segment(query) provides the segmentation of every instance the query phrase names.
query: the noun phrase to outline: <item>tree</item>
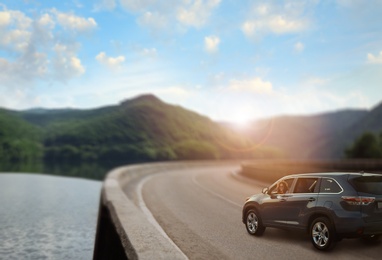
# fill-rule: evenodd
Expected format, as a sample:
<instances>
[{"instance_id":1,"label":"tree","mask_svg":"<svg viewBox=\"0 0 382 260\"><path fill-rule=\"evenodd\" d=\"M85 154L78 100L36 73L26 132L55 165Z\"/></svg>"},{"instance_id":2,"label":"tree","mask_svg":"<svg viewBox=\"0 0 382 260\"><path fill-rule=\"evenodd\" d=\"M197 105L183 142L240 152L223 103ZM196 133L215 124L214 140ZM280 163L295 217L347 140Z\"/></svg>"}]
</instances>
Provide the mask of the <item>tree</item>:
<instances>
[{"instance_id":1,"label":"tree","mask_svg":"<svg viewBox=\"0 0 382 260\"><path fill-rule=\"evenodd\" d=\"M175 152L177 158L183 160L205 160L218 159L219 157L219 153L216 147L215 147L209 143L201 141L187 140L188 141L184 141L177 144L173 147L173 151Z\"/></svg>"},{"instance_id":2,"label":"tree","mask_svg":"<svg viewBox=\"0 0 382 260\"><path fill-rule=\"evenodd\" d=\"M14 116L0 109L0 162L9 163L21 162L36 161L40 160L42 156L43 151L41 141L41 131L36 127L28 123L22 119L16 116Z\"/></svg>"},{"instance_id":3,"label":"tree","mask_svg":"<svg viewBox=\"0 0 382 260\"><path fill-rule=\"evenodd\" d=\"M345 154L347 158L382 158L382 150L381 143L377 135L374 134L370 132L366 132L361 136L355 140L355 141L351 147L345 150Z\"/></svg>"}]
</instances>

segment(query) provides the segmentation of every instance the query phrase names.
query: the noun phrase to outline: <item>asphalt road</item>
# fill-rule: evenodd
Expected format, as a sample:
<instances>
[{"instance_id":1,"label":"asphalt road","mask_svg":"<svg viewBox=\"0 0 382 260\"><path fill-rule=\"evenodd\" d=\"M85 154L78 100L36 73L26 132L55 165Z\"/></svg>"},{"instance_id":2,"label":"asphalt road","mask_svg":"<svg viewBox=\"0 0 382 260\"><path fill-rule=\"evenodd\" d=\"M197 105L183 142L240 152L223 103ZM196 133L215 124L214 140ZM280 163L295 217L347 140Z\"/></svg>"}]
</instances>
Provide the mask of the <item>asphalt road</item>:
<instances>
[{"instance_id":1,"label":"asphalt road","mask_svg":"<svg viewBox=\"0 0 382 260\"><path fill-rule=\"evenodd\" d=\"M205 166L165 170L161 173L152 174L140 180L137 190L145 205L165 232L186 256L190 259L381 259L382 251L382 243L372 245L364 243L361 239L345 239L337 244L332 252L321 252L313 248L307 234L267 228L262 237L254 237L247 234L245 227L241 220L241 209L246 197L261 191L265 184L235 177L232 172L239 169L239 164L228 165L211 167Z\"/></svg>"}]
</instances>

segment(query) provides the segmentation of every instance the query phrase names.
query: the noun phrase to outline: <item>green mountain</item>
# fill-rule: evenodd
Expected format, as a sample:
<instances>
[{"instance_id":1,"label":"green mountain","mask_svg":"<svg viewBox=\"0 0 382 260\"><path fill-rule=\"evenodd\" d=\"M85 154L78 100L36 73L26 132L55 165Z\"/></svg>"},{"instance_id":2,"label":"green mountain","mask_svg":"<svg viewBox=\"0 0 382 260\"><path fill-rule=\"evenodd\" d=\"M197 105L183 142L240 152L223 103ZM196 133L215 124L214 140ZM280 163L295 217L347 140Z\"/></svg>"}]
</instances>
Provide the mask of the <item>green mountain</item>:
<instances>
[{"instance_id":1,"label":"green mountain","mask_svg":"<svg viewBox=\"0 0 382 260\"><path fill-rule=\"evenodd\" d=\"M163 102L153 95L145 95L132 99L126 100L118 105L86 110L74 109L57 109L53 110L39 109L34 109L22 111L8 111L8 115L40 131L45 162L80 161L119 161L125 163L131 162L192 159L219 159L273 157L279 155L275 149L260 147L254 151L252 142L248 138L243 137L206 117L185 109L179 106L170 105Z\"/></svg>"},{"instance_id":2,"label":"green mountain","mask_svg":"<svg viewBox=\"0 0 382 260\"><path fill-rule=\"evenodd\" d=\"M258 121L245 130L238 130L228 124L217 123L204 116L178 106L165 103L153 95L145 95L126 100L117 105L91 109L44 109L40 108L21 111L0 109L0 161L34 160L42 158L47 162L101 161L105 162L118 161L122 163L150 161L199 159L267 158L330 159L343 157L344 151L358 136L367 131L376 132L382 131L382 103L371 110L345 110L309 116L281 116Z\"/></svg>"},{"instance_id":3,"label":"green mountain","mask_svg":"<svg viewBox=\"0 0 382 260\"><path fill-rule=\"evenodd\" d=\"M41 130L37 127L30 124L18 117L13 115L4 109L0 109L0 161L12 163L16 163L20 161L28 161L39 160L42 156L43 152L43 148L41 144L42 137L41 134Z\"/></svg>"}]
</instances>

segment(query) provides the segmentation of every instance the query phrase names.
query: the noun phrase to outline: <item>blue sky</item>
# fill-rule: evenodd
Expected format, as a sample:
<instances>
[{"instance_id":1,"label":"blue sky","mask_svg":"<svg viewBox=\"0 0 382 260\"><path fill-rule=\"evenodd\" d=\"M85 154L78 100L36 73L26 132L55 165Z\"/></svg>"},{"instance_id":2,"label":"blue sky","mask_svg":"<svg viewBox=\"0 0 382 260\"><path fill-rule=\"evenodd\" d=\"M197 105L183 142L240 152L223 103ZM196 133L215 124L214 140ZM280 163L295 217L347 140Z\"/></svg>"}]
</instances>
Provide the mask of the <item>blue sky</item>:
<instances>
[{"instance_id":1,"label":"blue sky","mask_svg":"<svg viewBox=\"0 0 382 260\"><path fill-rule=\"evenodd\" d=\"M333 0L279 1L191 0L105 0L91 1L79 0L57 1L21 0L0 1L0 106L12 109L26 109L35 107L54 108L91 108L117 104L122 101L142 94L153 93L166 102L179 105L215 119L241 122L250 119L289 114L312 114L346 108L371 108L382 101L382 0Z\"/></svg>"}]
</instances>

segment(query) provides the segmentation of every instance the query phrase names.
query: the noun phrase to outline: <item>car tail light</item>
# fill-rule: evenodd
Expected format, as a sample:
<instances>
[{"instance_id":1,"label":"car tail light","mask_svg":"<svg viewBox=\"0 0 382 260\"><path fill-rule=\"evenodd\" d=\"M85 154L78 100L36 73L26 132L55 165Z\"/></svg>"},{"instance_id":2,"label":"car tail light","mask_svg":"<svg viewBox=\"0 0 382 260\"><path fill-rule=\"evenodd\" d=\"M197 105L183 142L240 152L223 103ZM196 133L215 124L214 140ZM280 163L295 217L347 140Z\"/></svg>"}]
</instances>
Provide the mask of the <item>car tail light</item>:
<instances>
[{"instance_id":1,"label":"car tail light","mask_svg":"<svg viewBox=\"0 0 382 260\"><path fill-rule=\"evenodd\" d=\"M374 202L375 201L375 197L371 197L355 196L342 196L341 198L350 205L368 205Z\"/></svg>"}]
</instances>

